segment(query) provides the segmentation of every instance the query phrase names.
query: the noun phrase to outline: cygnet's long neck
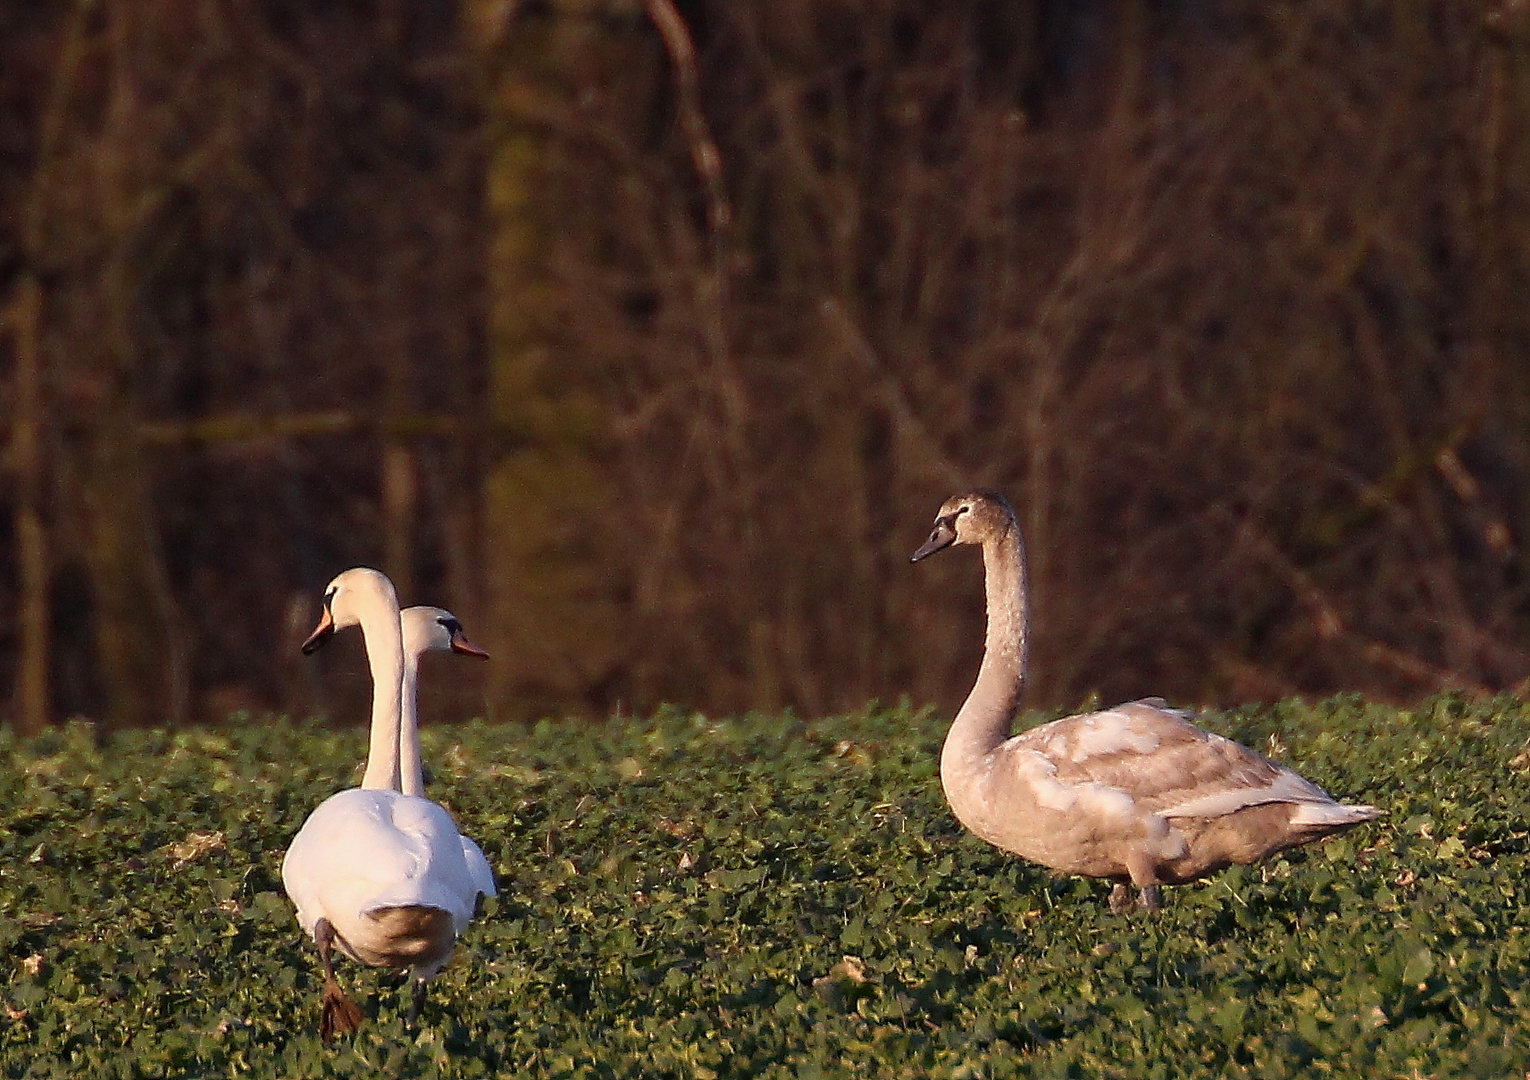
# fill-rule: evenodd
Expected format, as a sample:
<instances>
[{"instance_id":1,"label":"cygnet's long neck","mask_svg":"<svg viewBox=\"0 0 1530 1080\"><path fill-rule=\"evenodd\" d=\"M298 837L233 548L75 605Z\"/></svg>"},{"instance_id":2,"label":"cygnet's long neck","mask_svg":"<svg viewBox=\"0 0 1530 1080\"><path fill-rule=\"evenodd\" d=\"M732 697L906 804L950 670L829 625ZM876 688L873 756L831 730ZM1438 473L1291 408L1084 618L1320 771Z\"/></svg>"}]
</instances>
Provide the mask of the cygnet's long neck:
<instances>
[{"instance_id":1,"label":"cygnet's long neck","mask_svg":"<svg viewBox=\"0 0 1530 1080\"><path fill-rule=\"evenodd\" d=\"M989 754L1009 737L1021 690L1025 667L1027 623L1025 562L1018 527L1012 520L1001 533L989 537L983 542L987 620L984 654L975 684L952 723L941 753L942 783L954 800L953 789L970 787L969 777L981 771Z\"/></svg>"},{"instance_id":2,"label":"cygnet's long neck","mask_svg":"<svg viewBox=\"0 0 1530 1080\"><path fill-rule=\"evenodd\" d=\"M398 733L400 791L404 794L423 797L424 791L418 725L417 685L421 651L411 650L404 653L401 701L402 710Z\"/></svg>"},{"instance_id":3,"label":"cygnet's long neck","mask_svg":"<svg viewBox=\"0 0 1530 1080\"><path fill-rule=\"evenodd\" d=\"M403 662L402 635L397 601L389 596L368 597L359 615L373 681L373 697L368 759L361 787L373 789L399 789L400 738Z\"/></svg>"}]
</instances>

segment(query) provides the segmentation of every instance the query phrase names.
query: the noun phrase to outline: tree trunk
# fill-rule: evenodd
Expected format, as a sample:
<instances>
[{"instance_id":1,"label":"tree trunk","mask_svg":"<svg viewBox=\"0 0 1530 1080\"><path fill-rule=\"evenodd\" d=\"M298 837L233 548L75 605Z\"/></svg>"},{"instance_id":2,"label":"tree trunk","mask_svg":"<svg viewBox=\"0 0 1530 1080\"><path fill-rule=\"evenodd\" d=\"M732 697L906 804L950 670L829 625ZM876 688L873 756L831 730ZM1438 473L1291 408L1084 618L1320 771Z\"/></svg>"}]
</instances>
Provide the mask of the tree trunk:
<instances>
[{"instance_id":1,"label":"tree trunk","mask_svg":"<svg viewBox=\"0 0 1530 1080\"><path fill-rule=\"evenodd\" d=\"M15 537L19 582L18 636L20 641L12 716L17 731L24 735L35 734L47 725L50 718L50 578L49 541L42 503L45 468L42 440L45 413L40 346L42 315L42 288L33 274L26 274L20 282L12 314L16 362L11 457L16 476Z\"/></svg>"},{"instance_id":2,"label":"tree trunk","mask_svg":"<svg viewBox=\"0 0 1530 1080\"><path fill-rule=\"evenodd\" d=\"M482 517L491 663L488 689L489 707L501 715L529 715L567 703L603 680L615 664L620 627L613 586L599 556L609 527L601 518L610 496L594 461L596 403L586 373L573 368L573 357L554 354L549 338L550 279L545 259L560 203L543 182L551 135L545 126L520 111L527 101L564 102L572 98L582 66L612 61L609 39L617 33L556 3L546 11L520 17L510 32L510 47L486 62L485 109L490 129L499 133L486 161L486 217L488 221L489 373L486 409L489 430L513 434L493 440L484 476ZM479 42L486 58L497 43ZM474 25L493 26L487 15Z\"/></svg>"}]
</instances>

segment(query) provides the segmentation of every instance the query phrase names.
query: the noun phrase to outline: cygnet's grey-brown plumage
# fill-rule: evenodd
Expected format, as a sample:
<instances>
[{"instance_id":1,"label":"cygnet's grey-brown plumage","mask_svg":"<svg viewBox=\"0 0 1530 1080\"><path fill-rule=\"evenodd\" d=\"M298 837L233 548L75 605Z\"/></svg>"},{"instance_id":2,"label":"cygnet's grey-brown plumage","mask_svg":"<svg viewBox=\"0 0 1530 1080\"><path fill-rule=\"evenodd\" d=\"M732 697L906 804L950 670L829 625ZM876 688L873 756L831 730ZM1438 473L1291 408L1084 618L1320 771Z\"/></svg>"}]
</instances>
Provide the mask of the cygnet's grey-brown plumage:
<instances>
[{"instance_id":1,"label":"cygnet's grey-brown plumage","mask_svg":"<svg viewBox=\"0 0 1530 1080\"><path fill-rule=\"evenodd\" d=\"M1340 804L1302 776L1228 739L1202 729L1161 699L1151 698L1065 718L1010 735L1024 674L1027 624L1024 554L1015 513L1001 494L982 490L950 498L941 508L929 540L911 556L914 562L954 544L981 545L985 566L988 621L984 655L975 685L952 723L940 758L943 791L956 818L980 838L1059 873L1114 880L1111 906L1119 910L1132 902L1126 881L1138 887L1142 907L1157 908L1160 884L1183 884L1235 864L1250 864L1382 815L1375 807Z\"/></svg>"}]
</instances>

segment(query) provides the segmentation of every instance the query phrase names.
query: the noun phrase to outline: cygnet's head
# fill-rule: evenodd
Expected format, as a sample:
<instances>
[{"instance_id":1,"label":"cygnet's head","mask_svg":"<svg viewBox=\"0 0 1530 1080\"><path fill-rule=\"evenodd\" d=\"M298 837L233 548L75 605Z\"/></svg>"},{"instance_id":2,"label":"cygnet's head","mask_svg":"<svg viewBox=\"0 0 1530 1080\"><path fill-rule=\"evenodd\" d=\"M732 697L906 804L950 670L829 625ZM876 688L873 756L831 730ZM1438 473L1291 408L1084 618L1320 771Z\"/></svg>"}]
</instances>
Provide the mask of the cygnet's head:
<instances>
[{"instance_id":1,"label":"cygnet's head","mask_svg":"<svg viewBox=\"0 0 1530 1080\"><path fill-rule=\"evenodd\" d=\"M991 537L1001 536L1016 525L1014 511L1002 495L992 490L980 489L948 498L940 509L929 538L911 557L911 561L916 562L947 547L962 544L981 544Z\"/></svg>"}]
</instances>

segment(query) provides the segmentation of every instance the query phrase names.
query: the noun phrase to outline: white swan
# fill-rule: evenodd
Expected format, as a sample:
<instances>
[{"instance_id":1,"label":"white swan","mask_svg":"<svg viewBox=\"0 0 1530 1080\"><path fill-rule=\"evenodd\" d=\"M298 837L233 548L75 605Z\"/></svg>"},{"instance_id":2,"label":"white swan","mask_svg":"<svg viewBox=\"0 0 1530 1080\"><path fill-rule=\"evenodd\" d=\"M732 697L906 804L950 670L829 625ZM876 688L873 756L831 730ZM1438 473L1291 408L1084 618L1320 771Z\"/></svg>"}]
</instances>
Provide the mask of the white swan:
<instances>
[{"instance_id":1,"label":"white swan","mask_svg":"<svg viewBox=\"0 0 1530 1080\"><path fill-rule=\"evenodd\" d=\"M363 1016L334 980L331 951L336 947L356 961L374 966L411 969L414 983L409 1019L412 1024L423 1001L426 983L447 963L459 935L471 919L479 896L496 894L491 871L479 848L461 836L448 811L416 794L399 791L400 733L404 717L403 684L406 667L401 619L392 582L375 570L356 568L335 577L326 591L320 623L302 648L311 654L339 629L361 625L375 685L369 755L362 786L332 795L310 815L288 849L283 865L283 881L300 923L317 944L324 973L320 1034L327 1044L336 1032L351 1033L358 1029ZM413 785L419 786L418 743L412 739ZM435 648L422 635L417 645Z\"/></svg>"},{"instance_id":2,"label":"white swan","mask_svg":"<svg viewBox=\"0 0 1530 1080\"><path fill-rule=\"evenodd\" d=\"M416 606L404 610L400 616L404 667L402 682L402 710L399 731L399 790L408 795L423 796L423 778L418 731L417 685L420 659L427 651L446 651L486 659L488 654L468 640L458 619L449 612L437 607ZM464 836L464 843L473 843Z\"/></svg>"},{"instance_id":3,"label":"white swan","mask_svg":"<svg viewBox=\"0 0 1530 1080\"><path fill-rule=\"evenodd\" d=\"M424 787L418 730L417 683L420 657L428 651L449 651L486 660L489 654L468 640L458 619L448 611L436 607L414 606L401 612L404 666L400 731L400 789L403 794L423 797ZM493 875L486 858L476 843L465 835L460 840L469 870L483 895L495 896Z\"/></svg>"},{"instance_id":4,"label":"white swan","mask_svg":"<svg viewBox=\"0 0 1530 1080\"><path fill-rule=\"evenodd\" d=\"M992 491L978 491L948 499L939 511L930 539L911 556L914 562L954 544L980 544L984 557L988 620L985 649L976 683L949 729L940 760L941 784L956 819L984 840L1060 873L1112 879L1111 908L1120 911L1132 905L1128 881L1140 890L1139 903L1150 910L1160 906L1160 884L1182 884L1235 864L1248 864L1382 815L1374 806L1342 805L1301 776L1234 742L1200 728L1159 698L1145 699L1098 712L1063 718L1010 736L1024 672L1027 623L1024 557L1017 520L1006 499Z\"/></svg>"}]
</instances>

